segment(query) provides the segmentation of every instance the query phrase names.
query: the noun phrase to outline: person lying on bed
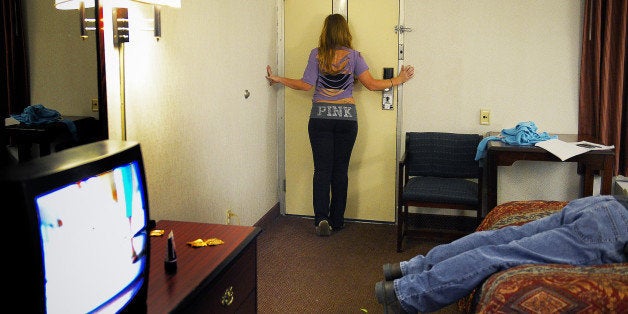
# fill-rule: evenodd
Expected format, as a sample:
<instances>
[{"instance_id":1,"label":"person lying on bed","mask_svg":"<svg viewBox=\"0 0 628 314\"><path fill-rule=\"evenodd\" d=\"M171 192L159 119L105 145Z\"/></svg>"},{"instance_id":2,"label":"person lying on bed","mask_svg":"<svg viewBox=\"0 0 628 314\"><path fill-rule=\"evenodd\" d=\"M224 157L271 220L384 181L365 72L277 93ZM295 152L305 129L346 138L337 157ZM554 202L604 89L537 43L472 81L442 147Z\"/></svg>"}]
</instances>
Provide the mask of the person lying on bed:
<instances>
[{"instance_id":1,"label":"person lying on bed","mask_svg":"<svg viewBox=\"0 0 628 314\"><path fill-rule=\"evenodd\" d=\"M400 313L433 312L453 303L472 292L472 290L493 273L524 264L567 264L581 266L628 262L628 197L606 195L585 197L571 201L560 211L553 214L520 226L510 226L499 229L475 232L450 243L436 246L425 255L418 255L407 261L383 265L385 280L375 284L375 291L378 302L384 306L385 312Z\"/></svg>"}]
</instances>

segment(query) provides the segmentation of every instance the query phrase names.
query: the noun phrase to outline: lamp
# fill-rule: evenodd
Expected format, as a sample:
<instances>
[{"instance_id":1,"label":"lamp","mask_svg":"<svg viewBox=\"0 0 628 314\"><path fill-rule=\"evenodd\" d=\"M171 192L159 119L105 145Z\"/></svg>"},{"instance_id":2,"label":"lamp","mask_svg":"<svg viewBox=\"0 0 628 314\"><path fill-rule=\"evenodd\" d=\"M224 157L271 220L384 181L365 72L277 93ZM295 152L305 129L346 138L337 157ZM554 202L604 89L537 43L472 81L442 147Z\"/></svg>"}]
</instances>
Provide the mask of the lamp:
<instances>
[{"instance_id":1,"label":"lamp","mask_svg":"<svg viewBox=\"0 0 628 314\"><path fill-rule=\"evenodd\" d=\"M161 6L168 6L177 8L181 8L181 0L134 0L132 1L149 4L153 4L154 10L154 36L158 41L161 36Z\"/></svg>"},{"instance_id":2,"label":"lamp","mask_svg":"<svg viewBox=\"0 0 628 314\"><path fill-rule=\"evenodd\" d=\"M122 139L127 140L126 127L126 108L125 77L124 53L125 49L125 43L129 41L129 27L128 8L114 8L112 13L113 21L113 28L114 44L117 45L119 54L120 84L121 125ZM161 6L165 5L173 7L180 8L181 4L180 0L133 0L133 1L142 3L153 4L154 8L154 36L159 40L161 33Z\"/></svg>"},{"instance_id":3,"label":"lamp","mask_svg":"<svg viewBox=\"0 0 628 314\"><path fill-rule=\"evenodd\" d=\"M92 0L55 0L55 5L56 9L63 10L68 10L79 9L80 3L84 3L85 7L89 8L90 7L94 7L96 1Z\"/></svg>"},{"instance_id":4,"label":"lamp","mask_svg":"<svg viewBox=\"0 0 628 314\"><path fill-rule=\"evenodd\" d=\"M121 46L122 43L129 42L129 37L130 31L129 27L128 10L127 8L113 8L112 10L114 44Z\"/></svg>"},{"instance_id":5,"label":"lamp","mask_svg":"<svg viewBox=\"0 0 628 314\"><path fill-rule=\"evenodd\" d=\"M89 0L85 1L81 0L55 0L55 8L62 10L72 10L77 9L79 10L80 24L80 33L81 38L86 39L87 37L87 30L92 30L93 32L96 28L95 26L91 27L87 27L86 23L90 22L95 24L95 19L91 18L89 19L85 18L85 7L95 7L95 0Z\"/></svg>"},{"instance_id":6,"label":"lamp","mask_svg":"<svg viewBox=\"0 0 628 314\"><path fill-rule=\"evenodd\" d=\"M133 1L150 4L158 5L162 5L178 8L182 7L181 6L181 1L179 0L133 0Z\"/></svg>"}]
</instances>

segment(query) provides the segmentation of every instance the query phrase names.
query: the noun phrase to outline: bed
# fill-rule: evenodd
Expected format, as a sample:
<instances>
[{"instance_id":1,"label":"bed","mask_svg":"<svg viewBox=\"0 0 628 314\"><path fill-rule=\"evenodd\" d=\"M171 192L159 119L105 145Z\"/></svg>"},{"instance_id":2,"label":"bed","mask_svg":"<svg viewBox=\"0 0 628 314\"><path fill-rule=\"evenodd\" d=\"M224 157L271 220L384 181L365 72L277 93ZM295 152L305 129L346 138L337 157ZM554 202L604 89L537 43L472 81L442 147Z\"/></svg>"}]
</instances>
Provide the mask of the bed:
<instances>
[{"instance_id":1,"label":"bed","mask_svg":"<svg viewBox=\"0 0 628 314\"><path fill-rule=\"evenodd\" d=\"M458 302L459 309L465 313L628 313L628 263L591 266L576 266L559 264L537 265L523 265L493 274L469 295ZM560 201L513 201L496 206L481 222L477 230L487 230L500 228L511 225L519 225L545 216L562 209L568 203Z\"/></svg>"}]
</instances>

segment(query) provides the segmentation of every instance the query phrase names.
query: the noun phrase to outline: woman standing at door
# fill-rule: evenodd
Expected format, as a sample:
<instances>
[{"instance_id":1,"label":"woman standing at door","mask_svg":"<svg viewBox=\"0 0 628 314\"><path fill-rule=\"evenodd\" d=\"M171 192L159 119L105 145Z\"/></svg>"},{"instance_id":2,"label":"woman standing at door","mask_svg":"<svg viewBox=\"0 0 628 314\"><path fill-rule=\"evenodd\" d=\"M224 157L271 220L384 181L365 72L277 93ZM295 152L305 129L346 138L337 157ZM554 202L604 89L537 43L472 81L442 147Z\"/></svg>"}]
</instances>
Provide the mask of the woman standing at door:
<instances>
[{"instance_id":1,"label":"woman standing at door","mask_svg":"<svg viewBox=\"0 0 628 314\"><path fill-rule=\"evenodd\" d=\"M329 236L332 230L342 229L344 225L344 214L347 200L348 172L349 161L358 132L357 113L353 96L354 83L356 79L371 91L384 90L406 82L414 76L413 66L403 66L398 76L391 79L374 79L370 73L368 66L360 53L352 48L352 39L346 19L341 14L331 14L326 17L319 39L319 46L312 49L302 79L295 79L274 75L270 66L267 66L267 79L270 85L278 83L295 90L309 91L314 87L310 117L308 124L308 132L314 161L313 194L314 221L316 233L321 236Z\"/></svg>"}]
</instances>

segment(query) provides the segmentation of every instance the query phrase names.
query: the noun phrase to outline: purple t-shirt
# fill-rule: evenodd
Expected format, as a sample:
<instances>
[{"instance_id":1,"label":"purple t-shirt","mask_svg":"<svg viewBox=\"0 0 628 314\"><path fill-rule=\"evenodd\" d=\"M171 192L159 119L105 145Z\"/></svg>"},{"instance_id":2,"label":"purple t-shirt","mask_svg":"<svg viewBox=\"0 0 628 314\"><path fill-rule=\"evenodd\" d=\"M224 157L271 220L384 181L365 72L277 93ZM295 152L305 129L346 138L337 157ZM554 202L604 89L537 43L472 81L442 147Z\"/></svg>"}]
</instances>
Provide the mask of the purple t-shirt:
<instances>
[{"instance_id":1,"label":"purple t-shirt","mask_svg":"<svg viewBox=\"0 0 628 314\"><path fill-rule=\"evenodd\" d=\"M355 78L365 71L369 69L364 59L358 51L344 47L343 46L342 49L350 52L341 60L336 64L340 65L344 63L344 68L336 74L332 75L319 73L319 66L317 57L318 51L318 47L311 50L307 65L302 78L303 81L314 86L315 90L313 96L313 103L320 102L335 101L346 98L352 97Z\"/></svg>"}]
</instances>

